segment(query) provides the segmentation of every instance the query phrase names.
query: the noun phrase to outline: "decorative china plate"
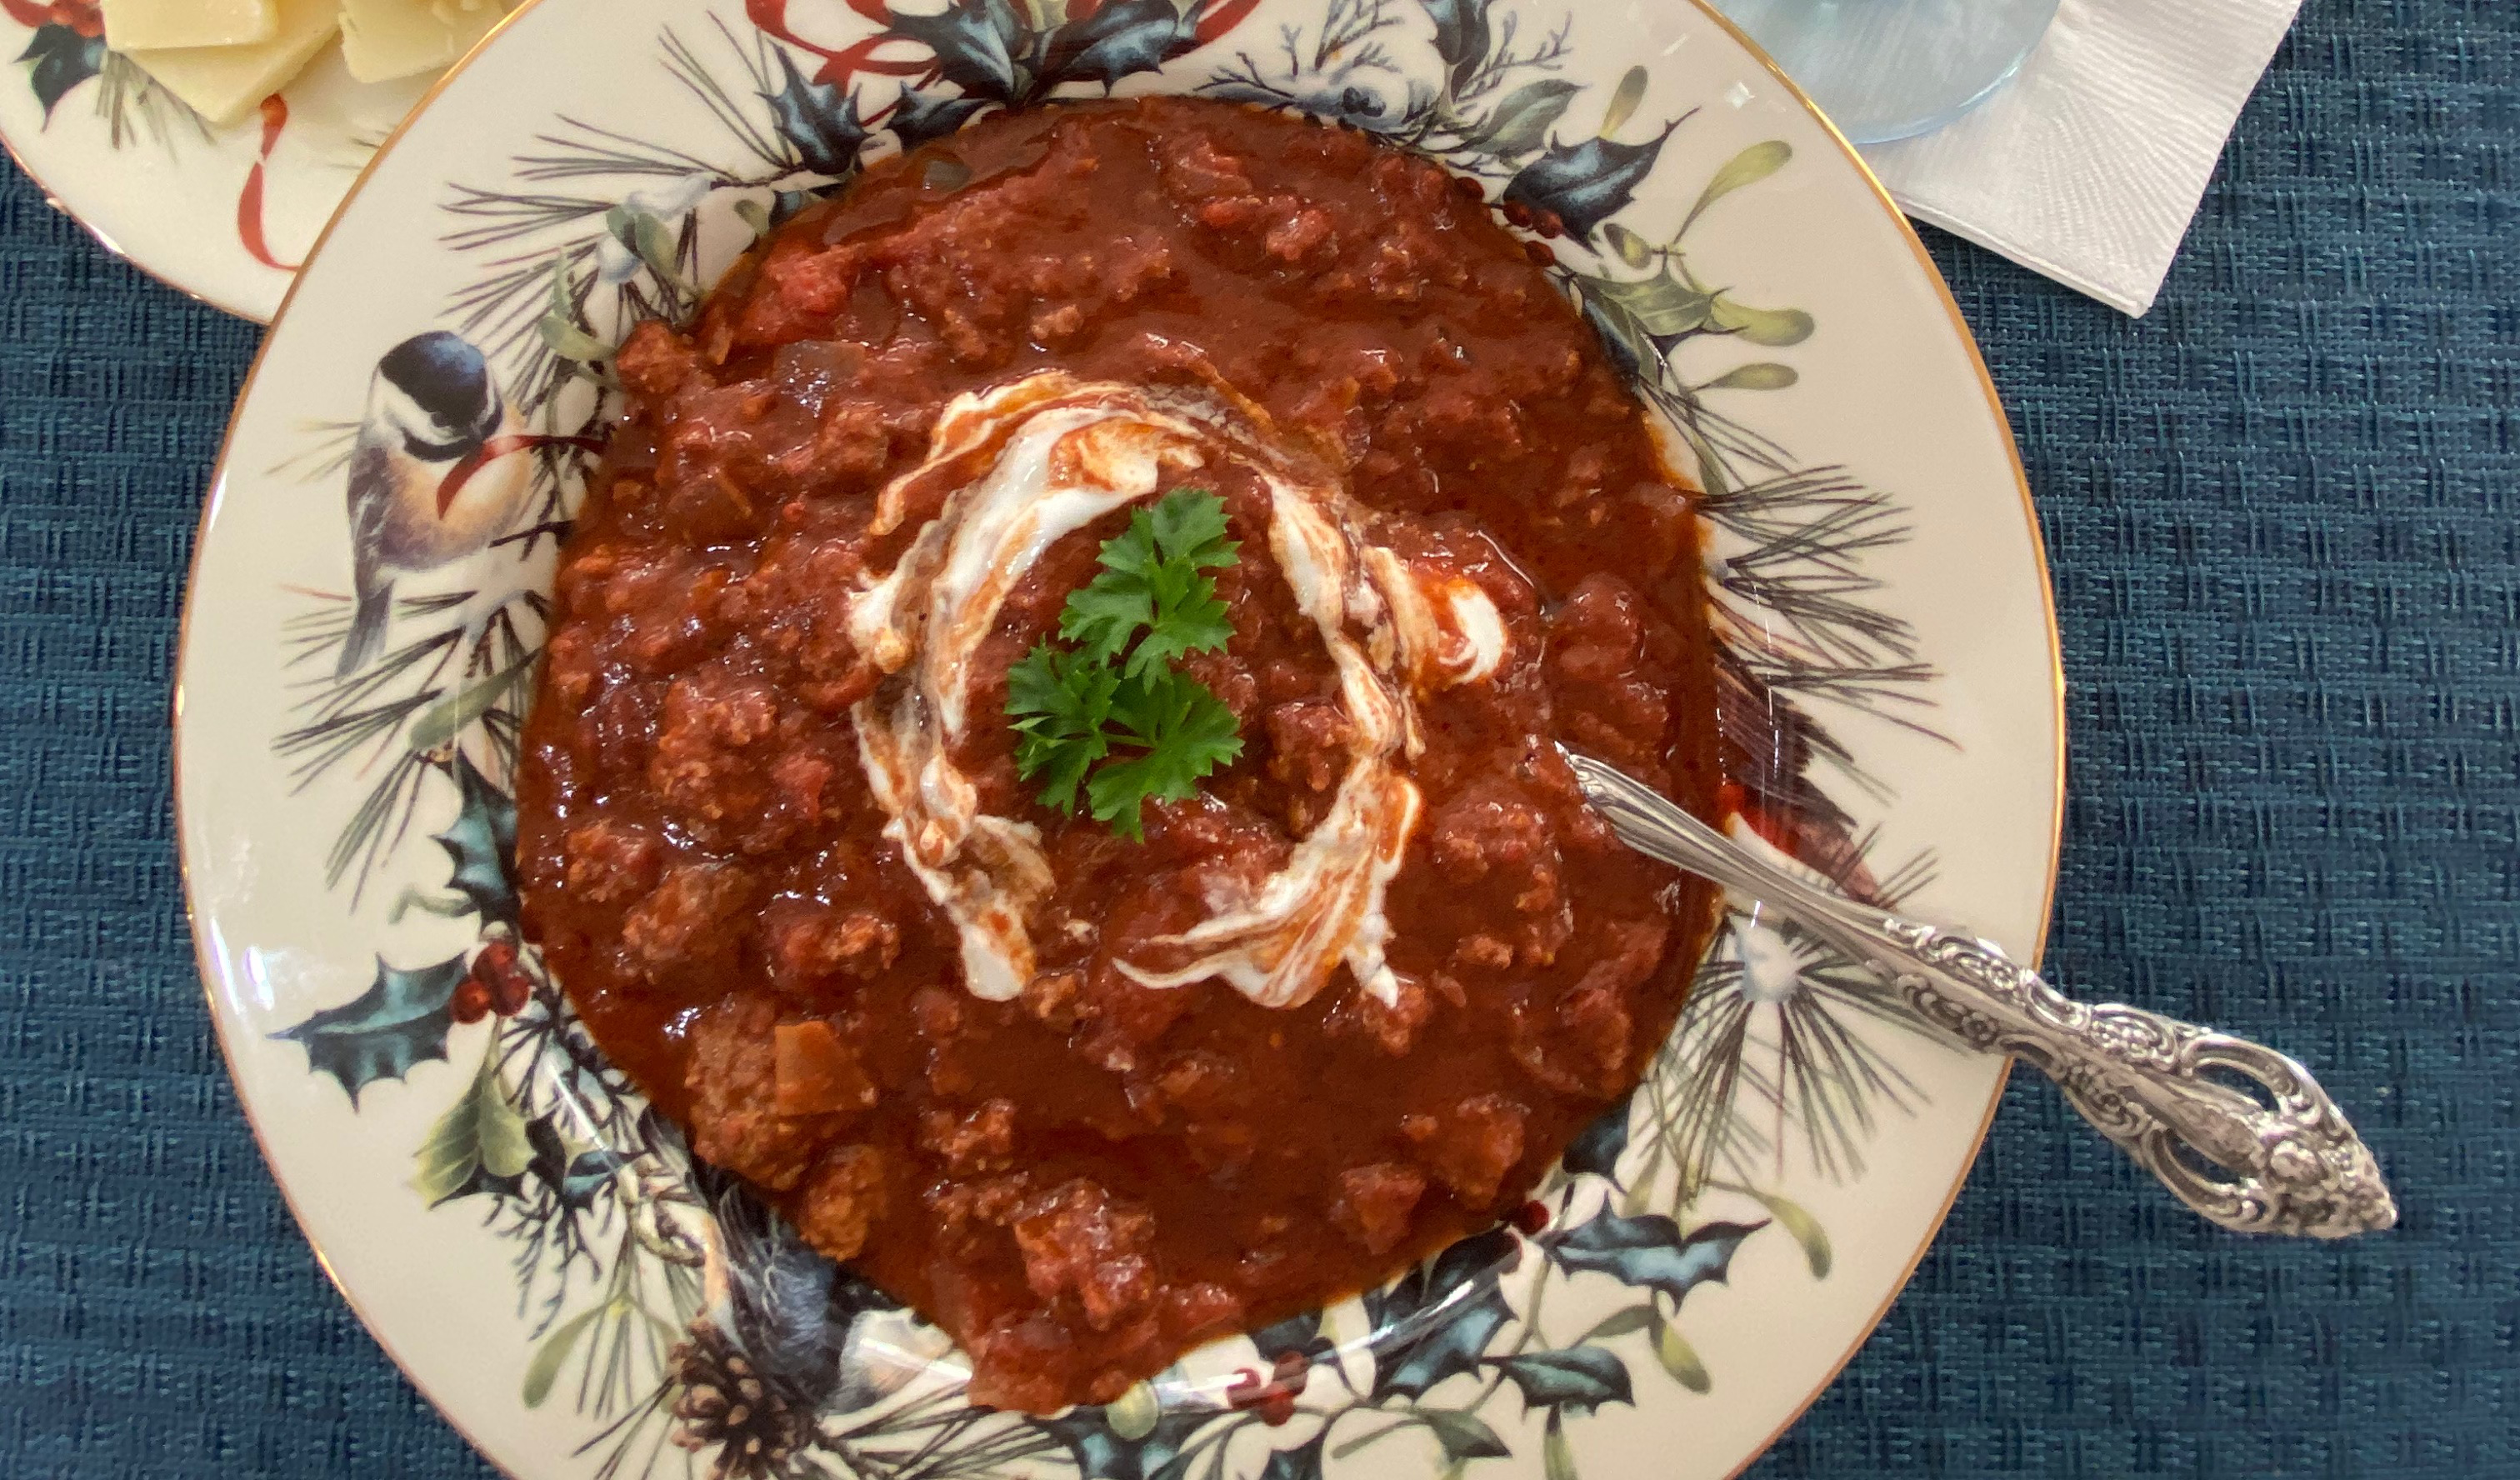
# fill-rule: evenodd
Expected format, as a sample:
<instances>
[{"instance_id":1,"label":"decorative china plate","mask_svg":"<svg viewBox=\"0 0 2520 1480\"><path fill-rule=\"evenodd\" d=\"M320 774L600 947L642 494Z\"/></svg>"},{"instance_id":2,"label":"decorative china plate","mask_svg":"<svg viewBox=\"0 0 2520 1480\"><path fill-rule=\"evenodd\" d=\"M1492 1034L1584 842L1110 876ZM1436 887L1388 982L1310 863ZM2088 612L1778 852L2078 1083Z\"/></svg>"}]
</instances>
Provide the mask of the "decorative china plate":
<instances>
[{"instance_id":1,"label":"decorative china plate","mask_svg":"<svg viewBox=\"0 0 2520 1480\"><path fill-rule=\"evenodd\" d=\"M1864 975L1747 913L1724 927L1675 1036L1630 1105L1582 1136L1520 1217L1363 1298L1213 1345L1112 1404L1041 1418L969 1408L958 1356L939 1334L801 1244L642 1107L517 934L509 780L560 527L613 383L604 362L632 317L684 314L745 243L868 160L999 106L1116 92L1182 91L1328 114L1447 160L1533 228L1700 480L1730 728L1765 759L1728 788L1729 826L1839 880L2036 954L2053 875L2060 791L2060 679L2042 554L2004 420L1962 323L1908 227L1811 108L1725 24L1685 0L1600 11L1564 0L983 0L887 10L884 0L539 0L469 63L371 167L299 278L240 404L199 543L177 698L181 831L202 964L233 1073L280 1183L348 1300L422 1388L492 1459L518 1476L1041 1476L1154 1480L1385 1475L1725 1477L1756 1455L1833 1377L1910 1274L1978 1147L2003 1070L1929 1037ZM463 475L517 479L529 513L467 557L399 578L383 655L337 673L351 615L350 450L389 397L380 360L422 334L440 367L488 381L507 413Z\"/></svg>"},{"instance_id":2,"label":"decorative china plate","mask_svg":"<svg viewBox=\"0 0 2520 1480\"><path fill-rule=\"evenodd\" d=\"M295 269L369 158L433 80L428 74L371 84L353 79L335 45L256 112L232 125L212 126L130 62L105 48L100 0L0 0L0 142L55 203L143 271L221 309L261 323L272 319Z\"/></svg>"}]
</instances>

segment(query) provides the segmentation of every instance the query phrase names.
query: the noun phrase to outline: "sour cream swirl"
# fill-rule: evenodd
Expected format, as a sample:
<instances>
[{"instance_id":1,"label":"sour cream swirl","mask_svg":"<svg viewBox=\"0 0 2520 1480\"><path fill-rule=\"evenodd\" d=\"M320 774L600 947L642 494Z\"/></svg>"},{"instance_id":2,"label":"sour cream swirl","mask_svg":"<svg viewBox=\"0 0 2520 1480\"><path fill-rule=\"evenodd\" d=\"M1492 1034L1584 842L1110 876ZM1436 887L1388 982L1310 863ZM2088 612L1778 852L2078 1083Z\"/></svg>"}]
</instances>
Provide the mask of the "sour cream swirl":
<instances>
[{"instance_id":1,"label":"sour cream swirl","mask_svg":"<svg viewBox=\"0 0 2520 1480\"><path fill-rule=\"evenodd\" d=\"M1290 1008L1317 996L1343 964L1366 993L1391 1004L1399 985L1384 954L1391 932L1384 900L1422 807L1405 766L1418 749L1417 700L1439 688L1490 679L1505 665L1509 642L1497 606L1473 581L1428 571L1361 534L1371 520L1340 489L1269 442L1265 414L1210 396L1085 381L1053 371L954 399L938 423L927 457L880 494L873 533L886 535L932 507L902 558L852 595L847 618L856 644L888 678L853 710L864 772L906 864L958 930L968 990L991 1002L1018 997L1038 968L1030 919L1056 882L1036 825L980 811L977 788L952 757L967 729L973 658L1018 581L1056 541L1201 469L1240 466L1268 492L1270 552L1336 668L1350 761L1330 805L1275 873L1203 901L1209 913L1188 930L1143 942L1118 969L1148 989L1220 979L1263 1007Z\"/></svg>"}]
</instances>

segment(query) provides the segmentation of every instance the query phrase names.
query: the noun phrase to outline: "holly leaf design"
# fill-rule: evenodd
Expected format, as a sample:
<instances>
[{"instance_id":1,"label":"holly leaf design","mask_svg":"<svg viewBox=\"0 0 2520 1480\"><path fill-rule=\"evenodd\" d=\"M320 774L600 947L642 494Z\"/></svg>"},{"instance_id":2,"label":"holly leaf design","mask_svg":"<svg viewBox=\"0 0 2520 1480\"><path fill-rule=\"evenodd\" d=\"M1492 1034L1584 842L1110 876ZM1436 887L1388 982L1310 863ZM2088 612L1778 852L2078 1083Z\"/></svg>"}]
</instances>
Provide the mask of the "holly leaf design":
<instances>
[{"instance_id":1,"label":"holly leaf design","mask_svg":"<svg viewBox=\"0 0 2520 1480\"><path fill-rule=\"evenodd\" d=\"M804 77L785 49L772 46L784 78L780 92L759 94L770 106L778 131L794 147L804 169L841 179L853 173L869 132L859 113L856 99L833 84Z\"/></svg>"},{"instance_id":2,"label":"holly leaf design","mask_svg":"<svg viewBox=\"0 0 2520 1480\"><path fill-rule=\"evenodd\" d=\"M1438 58L1447 66L1450 90L1458 90L1466 83L1490 55L1491 34L1487 12L1488 0L1421 0L1434 25L1434 45Z\"/></svg>"},{"instance_id":3,"label":"holly leaf design","mask_svg":"<svg viewBox=\"0 0 2520 1480\"><path fill-rule=\"evenodd\" d=\"M1475 1370L1487 1347L1512 1314L1498 1284L1520 1261L1520 1241L1510 1229L1502 1227L1455 1243L1430 1262L1366 1298L1377 1360L1374 1395L1377 1400L1395 1394L1416 1398L1453 1375Z\"/></svg>"},{"instance_id":4,"label":"holly leaf design","mask_svg":"<svg viewBox=\"0 0 2520 1480\"><path fill-rule=\"evenodd\" d=\"M1290 1449L1274 1451L1260 1469L1260 1480L1320 1480L1324 1472L1323 1454L1327 1433L1326 1429L1305 1444Z\"/></svg>"},{"instance_id":5,"label":"holly leaf design","mask_svg":"<svg viewBox=\"0 0 2520 1480\"><path fill-rule=\"evenodd\" d=\"M1512 1452L1487 1423L1473 1413L1443 1409L1428 1408L1416 1411L1414 1415L1431 1431L1441 1447L1448 1464L1458 1464L1469 1459L1507 1457Z\"/></svg>"},{"instance_id":6,"label":"holly leaf design","mask_svg":"<svg viewBox=\"0 0 2520 1480\"><path fill-rule=\"evenodd\" d=\"M1631 1377L1623 1362L1607 1349L1587 1345L1558 1350L1523 1353L1493 1360L1490 1364L1520 1389L1527 1409L1562 1410L1583 1416L1606 1402L1634 1404Z\"/></svg>"},{"instance_id":7,"label":"holly leaf design","mask_svg":"<svg viewBox=\"0 0 2520 1480\"><path fill-rule=\"evenodd\" d=\"M1316 1310L1304 1312L1252 1331L1250 1337L1260 1357L1266 1362L1273 1364L1285 1355L1296 1354L1312 1357L1328 1351L1331 1344L1323 1332L1322 1313Z\"/></svg>"},{"instance_id":8,"label":"holly leaf design","mask_svg":"<svg viewBox=\"0 0 2520 1480\"><path fill-rule=\"evenodd\" d=\"M1656 1213L1631 1218L1604 1212L1592 1219L1540 1240L1552 1257L1571 1271L1603 1273L1631 1286L1654 1288L1669 1296L1675 1308L1698 1283L1727 1280L1730 1259L1742 1240L1767 1224L1709 1223L1684 1234L1674 1220Z\"/></svg>"},{"instance_id":9,"label":"holly leaf design","mask_svg":"<svg viewBox=\"0 0 2520 1480\"><path fill-rule=\"evenodd\" d=\"M994 105L985 98L948 97L934 91L905 88L888 123L906 151L960 130L973 115Z\"/></svg>"},{"instance_id":10,"label":"holly leaf design","mask_svg":"<svg viewBox=\"0 0 2520 1480\"><path fill-rule=\"evenodd\" d=\"M1416 1326L1420 1333L1390 1361L1378 1367L1375 1390L1376 1398L1397 1394L1415 1399L1453 1376L1473 1370L1496 1334L1512 1316L1501 1290L1490 1280L1445 1308L1437 1318Z\"/></svg>"},{"instance_id":11,"label":"holly leaf design","mask_svg":"<svg viewBox=\"0 0 2520 1480\"><path fill-rule=\"evenodd\" d=\"M534 1158L523 1116L518 1113L496 1073L495 1042L464 1095L441 1116L417 1153L418 1170L413 1185L430 1207L464 1196L484 1193L515 1196L521 1176Z\"/></svg>"},{"instance_id":12,"label":"holly leaf design","mask_svg":"<svg viewBox=\"0 0 2520 1480\"><path fill-rule=\"evenodd\" d=\"M1651 140L1635 145L1596 136L1572 145L1552 142L1542 155L1517 172L1507 186L1502 199L1555 215L1569 234L1590 246L1598 226L1629 205L1637 186L1650 173L1662 148L1677 125L1677 119Z\"/></svg>"},{"instance_id":13,"label":"holly leaf design","mask_svg":"<svg viewBox=\"0 0 2520 1480\"><path fill-rule=\"evenodd\" d=\"M408 971L394 968L379 957L377 979L361 996L346 1005L317 1012L299 1024L271 1035L304 1047L311 1070L334 1075L356 1106L361 1090L381 1079L403 1079L420 1060L446 1058L445 1040L452 1024L451 998L468 971L466 956L460 954L446 961Z\"/></svg>"},{"instance_id":14,"label":"holly leaf design","mask_svg":"<svg viewBox=\"0 0 2520 1480\"><path fill-rule=\"evenodd\" d=\"M1023 90L1016 60L1029 30L1013 0L955 0L943 10L932 14L893 15L892 34L929 47L938 72L971 96L1012 104Z\"/></svg>"},{"instance_id":15,"label":"holly leaf design","mask_svg":"<svg viewBox=\"0 0 2520 1480\"><path fill-rule=\"evenodd\" d=\"M1623 380L1633 382L1642 375L1646 355L1652 347L1651 341L1630 316L1588 292L1582 296L1581 309L1584 319L1594 330L1608 353L1614 369Z\"/></svg>"},{"instance_id":16,"label":"holly leaf design","mask_svg":"<svg viewBox=\"0 0 2520 1480\"><path fill-rule=\"evenodd\" d=\"M84 36L71 26L52 22L37 27L17 61L31 64L30 85L48 123L55 106L69 92L101 72L107 49L102 36Z\"/></svg>"},{"instance_id":17,"label":"holly leaf design","mask_svg":"<svg viewBox=\"0 0 2520 1480\"><path fill-rule=\"evenodd\" d=\"M459 812L453 824L432 838L447 852L454 867L448 886L464 896L484 920L515 924L519 909L514 867L517 823L514 800L492 784L459 750L453 765L459 795Z\"/></svg>"},{"instance_id":18,"label":"holly leaf design","mask_svg":"<svg viewBox=\"0 0 2520 1480\"><path fill-rule=\"evenodd\" d=\"M1043 70L1045 82L1100 81L1106 89L1125 75L1155 70L1165 62L1196 46L1197 11L1177 9L1174 0L1107 0L1090 15L1059 27L1049 37Z\"/></svg>"},{"instance_id":19,"label":"holly leaf design","mask_svg":"<svg viewBox=\"0 0 2520 1480\"><path fill-rule=\"evenodd\" d=\"M1123 1437L1108 1424L1104 1407L1081 1406L1058 1417L1033 1421L1068 1446L1081 1480L1153 1480L1177 1469L1185 1443L1215 1414L1213 1409L1171 1410L1159 1414L1150 1430L1136 1438Z\"/></svg>"},{"instance_id":20,"label":"holly leaf design","mask_svg":"<svg viewBox=\"0 0 2520 1480\"><path fill-rule=\"evenodd\" d=\"M1615 1181L1617 1162L1627 1146L1630 1131L1630 1100L1623 1100L1603 1113L1569 1143L1561 1157L1561 1167L1571 1174L1588 1173Z\"/></svg>"},{"instance_id":21,"label":"holly leaf design","mask_svg":"<svg viewBox=\"0 0 2520 1480\"><path fill-rule=\"evenodd\" d=\"M1579 85L1559 79L1541 79L1530 82L1508 95L1471 134L1463 138L1463 149L1504 158L1517 157L1539 149L1547 142L1549 130L1564 112Z\"/></svg>"}]
</instances>

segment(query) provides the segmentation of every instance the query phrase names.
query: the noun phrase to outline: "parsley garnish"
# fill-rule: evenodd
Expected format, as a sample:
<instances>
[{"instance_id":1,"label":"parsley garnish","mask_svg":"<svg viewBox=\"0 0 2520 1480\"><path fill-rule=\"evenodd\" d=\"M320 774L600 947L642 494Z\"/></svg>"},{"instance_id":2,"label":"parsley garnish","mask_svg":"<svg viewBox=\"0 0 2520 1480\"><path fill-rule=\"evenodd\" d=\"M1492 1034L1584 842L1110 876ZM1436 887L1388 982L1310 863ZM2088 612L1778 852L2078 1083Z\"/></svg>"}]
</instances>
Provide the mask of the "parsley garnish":
<instances>
[{"instance_id":1,"label":"parsley garnish","mask_svg":"<svg viewBox=\"0 0 2520 1480\"><path fill-rule=\"evenodd\" d=\"M1238 543L1228 539L1224 502L1213 493L1180 488L1133 516L1127 530L1100 547L1101 570L1092 582L1070 594L1060 613L1060 633L1074 648L1038 645L1010 671L1009 714L1018 735L1015 760L1019 778L1041 782L1041 803L1056 810L1074 811L1081 786L1092 816L1131 839L1143 839L1141 805L1146 799L1184 800L1196 793L1196 783L1238 756L1241 746L1233 714L1205 686L1173 665L1179 656L1222 650L1233 635L1226 608L1207 570L1237 563Z\"/></svg>"}]
</instances>

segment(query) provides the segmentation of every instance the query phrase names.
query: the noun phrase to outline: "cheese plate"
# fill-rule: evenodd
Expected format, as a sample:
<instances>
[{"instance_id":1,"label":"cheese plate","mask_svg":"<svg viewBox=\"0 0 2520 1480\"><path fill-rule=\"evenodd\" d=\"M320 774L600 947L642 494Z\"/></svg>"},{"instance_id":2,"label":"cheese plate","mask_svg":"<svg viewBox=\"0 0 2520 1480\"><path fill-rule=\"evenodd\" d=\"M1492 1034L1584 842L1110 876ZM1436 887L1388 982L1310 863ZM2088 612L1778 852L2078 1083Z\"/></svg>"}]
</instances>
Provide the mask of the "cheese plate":
<instances>
[{"instance_id":1,"label":"cheese plate","mask_svg":"<svg viewBox=\"0 0 2520 1480\"><path fill-rule=\"evenodd\" d=\"M494 29L507 14L503 0L0 0L0 44L12 66L0 82L0 143L56 204L140 270L219 308L258 322L270 320L307 249L363 166L441 72Z\"/></svg>"}]
</instances>

